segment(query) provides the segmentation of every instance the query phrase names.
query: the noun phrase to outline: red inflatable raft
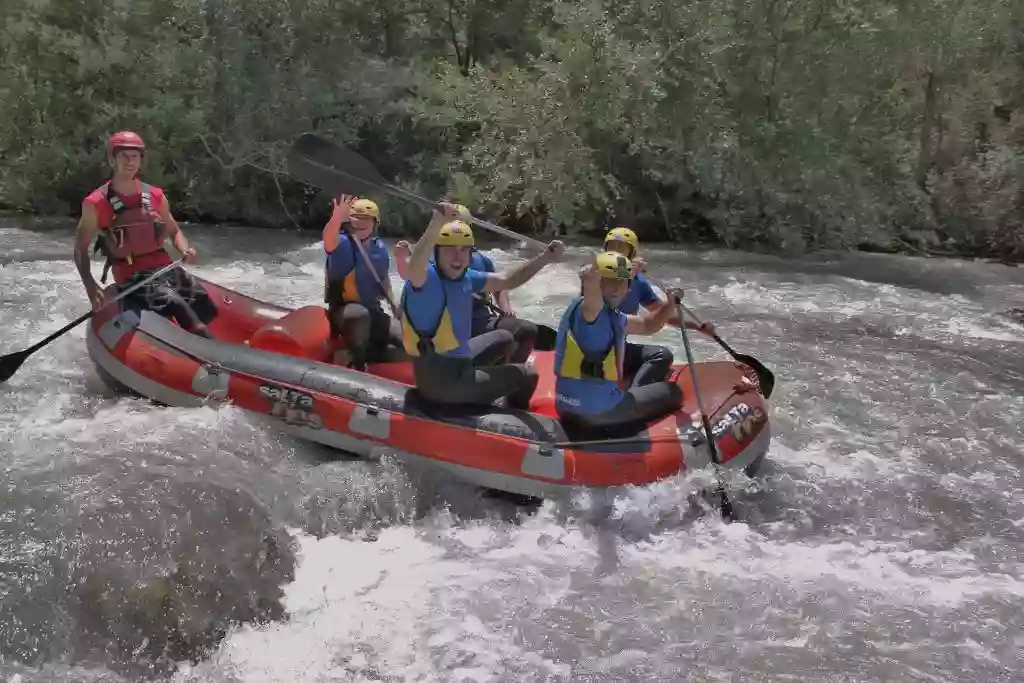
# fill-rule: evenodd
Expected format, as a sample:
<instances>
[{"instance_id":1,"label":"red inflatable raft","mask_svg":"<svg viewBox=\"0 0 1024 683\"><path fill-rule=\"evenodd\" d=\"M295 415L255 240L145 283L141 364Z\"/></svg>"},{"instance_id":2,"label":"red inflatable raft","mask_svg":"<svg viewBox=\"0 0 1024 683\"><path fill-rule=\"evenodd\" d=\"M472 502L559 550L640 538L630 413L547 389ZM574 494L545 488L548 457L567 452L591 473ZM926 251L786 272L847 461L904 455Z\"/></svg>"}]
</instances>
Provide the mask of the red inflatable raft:
<instances>
[{"instance_id":1,"label":"red inflatable raft","mask_svg":"<svg viewBox=\"0 0 1024 683\"><path fill-rule=\"evenodd\" d=\"M195 336L151 311L140 315L112 306L93 317L87 332L88 351L105 381L169 406L197 406L212 401L229 401L241 408L278 419L287 433L365 457L375 450L427 461L479 486L530 496L555 497L575 487L613 487L648 484L681 471L709 466L708 448L704 442L688 369L676 365L671 376L687 397L681 411L649 424L644 431L602 441L582 441L566 432L554 414L553 352L535 352L533 359L541 378L529 412L504 409L496 406L440 407L424 400L412 386L411 364L407 361L371 365L366 373L331 365L332 348L325 310L317 305L291 310L251 298L200 279L220 311L210 327L217 340ZM769 408L763 396L746 381L743 367L730 362L703 362L696 369L724 467L755 472L770 442Z\"/></svg>"}]
</instances>

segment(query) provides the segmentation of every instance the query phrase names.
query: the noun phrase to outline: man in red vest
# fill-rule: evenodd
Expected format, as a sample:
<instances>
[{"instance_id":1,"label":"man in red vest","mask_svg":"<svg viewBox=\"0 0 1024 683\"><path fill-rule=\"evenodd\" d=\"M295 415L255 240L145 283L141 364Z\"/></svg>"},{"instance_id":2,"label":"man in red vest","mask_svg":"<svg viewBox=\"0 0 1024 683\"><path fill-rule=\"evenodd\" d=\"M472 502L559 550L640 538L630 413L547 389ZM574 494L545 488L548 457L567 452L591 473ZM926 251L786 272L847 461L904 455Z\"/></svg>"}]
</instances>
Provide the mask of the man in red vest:
<instances>
[{"instance_id":1,"label":"man in red vest","mask_svg":"<svg viewBox=\"0 0 1024 683\"><path fill-rule=\"evenodd\" d=\"M87 196L82 205L82 215L78 224L74 254L74 260L94 310L98 310L106 304L104 291L92 275L89 250L94 237L98 237L96 248L107 256L101 282L106 283L107 271L112 269L115 283L121 291L151 275L154 271L173 263L163 244L168 237L187 263L195 261L196 254L170 212L168 202L162 189L142 182L137 177L145 155L145 144L137 133L122 130L108 139L107 156L113 171L112 178ZM201 336L212 337L205 324L216 316L216 308L205 291L184 269L180 267L138 289L125 299L125 307L137 310L151 310L174 320L184 329Z\"/></svg>"}]
</instances>

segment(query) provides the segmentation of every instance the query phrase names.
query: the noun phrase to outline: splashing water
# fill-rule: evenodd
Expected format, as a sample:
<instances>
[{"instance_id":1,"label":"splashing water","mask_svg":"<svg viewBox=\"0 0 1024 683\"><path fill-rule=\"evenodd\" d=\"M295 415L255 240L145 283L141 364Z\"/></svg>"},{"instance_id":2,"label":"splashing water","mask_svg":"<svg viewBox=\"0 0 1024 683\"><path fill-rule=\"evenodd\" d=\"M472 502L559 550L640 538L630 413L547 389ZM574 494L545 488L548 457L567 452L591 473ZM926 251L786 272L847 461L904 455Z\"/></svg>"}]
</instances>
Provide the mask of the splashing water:
<instances>
[{"instance_id":1,"label":"splashing water","mask_svg":"<svg viewBox=\"0 0 1024 683\"><path fill-rule=\"evenodd\" d=\"M726 526L714 515L691 514L694 481L680 476L608 501L582 494L568 504L521 508L430 472L413 470L388 456L367 463L282 437L271 423L232 408L170 409L114 394L101 384L86 355L82 326L33 356L0 391L0 627L0 676L7 681L146 680L169 675L176 681L350 681L1013 680L1023 671L1024 480L1020 470L1024 445L1024 329L997 313L1024 301L1024 276L1002 266L870 256L782 259L732 253L645 249L654 277L683 284L689 304L714 322L731 345L768 363L780 378L773 411L776 437L762 477L734 494L739 521ZM2 228L0 238L10 248L0 269L2 350L22 349L87 309L67 235ZM291 307L321 301L323 248L308 237L235 229L187 228L204 261L196 273L247 294ZM553 325L578 286L579 250L512 295L521 316ZM653 338L683 355L679 332L666 329ZM697 356L723 358L718 348L698 339ZM499 269L520 256L493 249Z\"/></svg>"}]
</instances>

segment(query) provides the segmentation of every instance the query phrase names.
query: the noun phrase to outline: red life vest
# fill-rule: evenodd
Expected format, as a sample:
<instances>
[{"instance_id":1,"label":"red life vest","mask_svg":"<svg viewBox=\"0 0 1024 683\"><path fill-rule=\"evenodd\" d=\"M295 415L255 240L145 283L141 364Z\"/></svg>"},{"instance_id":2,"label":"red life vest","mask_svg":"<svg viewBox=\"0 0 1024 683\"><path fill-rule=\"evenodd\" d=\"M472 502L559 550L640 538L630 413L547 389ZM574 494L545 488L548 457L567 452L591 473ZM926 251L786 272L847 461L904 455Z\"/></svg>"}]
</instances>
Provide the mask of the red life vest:
<instances>
[{"instance_id":1,"label":"red life vest","mask_svg":"<svg viewBox=\"0 0 1024 683\"><path fill-rule=\"evenodd\" d=\"M107 257L101 280L105 284L108 271L113 264L131 266L137 258L151 254L166 253L164 246L166 235L165 225L152 205L152 194L150 186L140 182L140 193L130 200L131 207L114 190L109 181L98 190L112 209L113 217L111 224L99 226L101 232L97 239L96 250L101 250Z\"/></svg>"}]
</instances>

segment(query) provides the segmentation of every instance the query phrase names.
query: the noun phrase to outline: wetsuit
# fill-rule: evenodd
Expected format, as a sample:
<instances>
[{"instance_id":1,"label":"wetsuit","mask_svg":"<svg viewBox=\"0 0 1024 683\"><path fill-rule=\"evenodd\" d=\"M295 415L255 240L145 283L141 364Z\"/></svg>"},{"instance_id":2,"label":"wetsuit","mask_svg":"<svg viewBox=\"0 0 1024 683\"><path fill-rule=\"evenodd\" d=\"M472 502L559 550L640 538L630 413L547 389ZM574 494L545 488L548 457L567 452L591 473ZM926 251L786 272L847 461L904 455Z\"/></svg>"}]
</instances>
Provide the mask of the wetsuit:
<instances>
[{"instance_id":1,"label":"wetsuit","mask_svg":"<svg viewBox=\"0 0 1024 683\"><path fill-rule=\"evenodd\" d=\"M536 343L538 332L536 325L530 322L502 312L494 303L493 298L487 294L479 294L474 297L472 319L472 336L476 337L495 330L506 330L513 335L515 343L508 360L513 363L524 363L529 357ZM493 262L489 257L474 248L469 267L480 272L492 273L496 270Z\"/></svg>"},{"instance_id":2,"label":"wetsuit","mask_svg":"<svg viewBox=\"0 0 1024 683\"><path fill-rule=\"evenodd\" d=\"M401 324L389 316L383 306L383 300L386 295L382 285L389 278L390 255L381 240L374 236L362 243L370 262L368 265L351 235L346 231L335 250L327 253L327 283L326 296L332 333L344 338L351 357L352 368L364 370L368 361L389 360L391 346L401 347Z\"/></svg>"},{"instance_id":3,"label":"wetsuit","mask_svg":"<svg viewBox=\"0 0 1024 683\"><path fill-rule=\"evenodd\" d=\"M421 395L438 403L459 404L485 404L507 395L509 407L526 409L537 384L537 375L523 364L489 365L508 355L514 342L513 333L499 328L472 338L472 300L474 294L483 293L487 278L486 273L469 268L457 279L446 278L431 262L424 285L417 289L409 281L405 283L401 299L402 327L405 350L413 359L416 386Z\"/></svg>"},{"instance_id":4,"label":"wetsuit","mask_svg":"<svg viewBox=\"0 0 1024 683\"><path fill-rule=\"evenodd\" d=\"M623 390L618 383L623 374L627 315L606 305L593 322L583 320L582 296L569 306L560 323L556 345L556 409L565 424L587 428L612 427L650 421L678 409L682 401L682 392L675 383L663 381L639 385L635 377L629 390Z\"/></svg>"},{"instance_id":5,"label":"wetsuit","mask_svg":"<svg viewBox=\"0 0 1024 683\"><path fill-rule=\"evenodd\" d=\"M633 377L632 386L645 386L652 383L664 381L669 375L674 358L672 351L665 346L627 342L624 349L623 365L625 377ZM631 282L627 293L618 306L618 310L629 315L637 315L641 306L663 303L643 274L637 274Z\"/></svg>"}]
</instances>

